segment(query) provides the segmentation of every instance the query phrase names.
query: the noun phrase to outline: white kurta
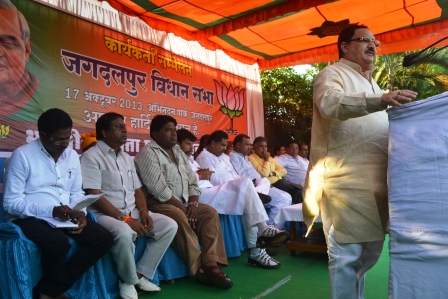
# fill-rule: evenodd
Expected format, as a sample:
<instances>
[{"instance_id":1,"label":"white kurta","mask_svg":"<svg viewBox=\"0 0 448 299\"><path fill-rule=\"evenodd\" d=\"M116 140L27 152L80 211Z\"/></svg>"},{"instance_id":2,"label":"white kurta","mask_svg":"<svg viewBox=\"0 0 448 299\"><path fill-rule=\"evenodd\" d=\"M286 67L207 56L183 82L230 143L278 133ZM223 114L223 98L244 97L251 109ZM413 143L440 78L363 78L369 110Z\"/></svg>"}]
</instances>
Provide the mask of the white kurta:
<instances>
[{"instance_id":1,"label":"white kurta","mask_svg":"<svg viewBox=\"0 0 448 299\"><path fill-rule=\"evenodd\" d=\"M252 182L249 178L238 178L215 186L211 185L209 181L205 180L199 180L199 185L202 189L202 193L199 197L200 202L211 206L216 209L219 214L236 215L244 215L248 226L252 226L260 222L268 220L265 209L259 199ZM192 170L196 173L199 168L201 168L199 164L193 160L189 159ZM257 199L253 201L252 196ZM207 186L209 187L202 188L202 186ZM204 168L211 168L207 167L201 167Z\"/></svg>"},{"instance_id":2,"label":"white kurta","mask_svg":"<svg viewBox=\"0 0 448 299\"><path fill-rule=\"evenodd\" d=\"M199 166L202 168L207 168L215 172L212 176L215 182L222 182L210 188L204 188L199 198L200 203L205 203L215 208L221 214L242 215L243 224L248 248L254 248L256 244L258 228L257 223L265 222L269 219L262 203L258 196L252 181L248 178L240 178L234 171L230 172L225 171L228 165L220 163L222 168L217 172L213 165L217 165L213 162L215 156L208 152L206 152L207 158L198 159L206 164ZM190 160L191 169L195 172L198 170L198 163L194 163ZM220 172L228 181L216 175ZM199 158L205 150L197 157ZM236 177L236 179L231 178Z\"/></svg>"},{"instance_id":3,"label":"white kurta","mask_svg":"<svg viewBox=\"0 0 448 299\"><path fill-rule=\"evenodd\" d=\"M355 243L376 241L384 239L388 215L387 189L388 129L387 115L381 105L381 97L383 92L371 77L372 70L362 74L360 66L342 58L340 62L327 67L320 72L315 80L313 94L313 118L310 163L304 190L303 214L305 222L310 226L321 210L323 223L329 222L333 224L336 241L340 243ZM327 206L323 210L321 204Z\"/></svg>"},{"instance_id":4,"label":"white kurta","mask_svg":"<svg viewBox=\"0 0 448 299\"><path fill-rule=\"evenodd\" d=\"M229 155L230 160L236 172L242 177L248 177L255 180L256 191L263 194L269 195L273 200L264 206L269 209L269 219L267 224L272 225L280 229L284 227L284 221L275 221L277 215L280 211L282 207L291 205L292 201L291 195L277 188L271 186L270 181L266 178L262 178L260 174L256 171L252 164L248 161L248 157L236 152L232 150Z\"/></svg>"}]
</instances>

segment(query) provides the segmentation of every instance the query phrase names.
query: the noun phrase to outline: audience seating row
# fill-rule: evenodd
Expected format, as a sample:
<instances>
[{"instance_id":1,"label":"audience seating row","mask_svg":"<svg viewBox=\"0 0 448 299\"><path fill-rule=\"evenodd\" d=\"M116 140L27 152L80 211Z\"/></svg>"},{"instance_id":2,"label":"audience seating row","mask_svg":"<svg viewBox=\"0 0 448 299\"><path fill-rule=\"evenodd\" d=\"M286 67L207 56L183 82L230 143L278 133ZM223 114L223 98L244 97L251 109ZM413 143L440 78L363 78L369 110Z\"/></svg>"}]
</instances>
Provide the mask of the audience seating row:
<instances>
[{"instance_id":1,"label":"audience seating row","mask_svg":"<svg viewBox=\"0 0 448 299\"><path fill-rule=\"evenodd\" d=\"M21 298L27 299L32 298L32 289L42 277L42 271L40 265L40 252L38 247L24 236L19 227L10 222L6 222L3 206L3 186L4 164L6 159L0 157L0 267L1 271L0 290L0 299ZM67 293L70 298L79 299L83 298L95 299L99 298L114 299L119 295L118 286L118 277L115 264L110 253L108 253L83 275ZM226 253L229 258L239 256L243 250L247 247L240 216L234 215L219 215L224 238ZM159 281L176 279L188 275L188 269L186 264L179 254L170 245L159 266L152 282L159 285ZM141 257L146 243L145 238L135 240L136 248L135 257L137 261ZM77 251L77 244L70 238L71 247L70 255ZM94 215L89 213L89 217L95 220Z\"/></svg>"}]
</instances>

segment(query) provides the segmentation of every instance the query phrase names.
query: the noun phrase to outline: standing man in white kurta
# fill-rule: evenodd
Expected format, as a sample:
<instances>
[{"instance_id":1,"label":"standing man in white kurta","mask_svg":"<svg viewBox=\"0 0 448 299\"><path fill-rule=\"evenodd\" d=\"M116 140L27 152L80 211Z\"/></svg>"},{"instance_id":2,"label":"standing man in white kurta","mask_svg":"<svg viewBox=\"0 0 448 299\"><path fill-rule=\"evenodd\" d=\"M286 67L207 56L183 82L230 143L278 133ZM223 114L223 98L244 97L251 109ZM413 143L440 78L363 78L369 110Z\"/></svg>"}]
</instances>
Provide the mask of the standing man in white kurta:
<instances>
[{"instance_id":1,"label":"standing man in white kurta","mask_svg":"<svg viewBox=\"0 0 448 299\"><path fill-rule=\"evenodd\" d=\"M97 145L86 151L81 158L81 163L83 179L83 187L87 194L105 194L89 208L95 215L99 223L113 234L115 242L111 250L112 255L117 265L117 271L120 278L119 287L121 297L125 299L137 299L138 295L134 285L145 291L160 291L159 287L151 283L147 278L152 279L159 264L165 252L172 241L177 231L177 225L175 221L164 215L148 211L145 197L132 158L120 148L127 141L127 132L123 116L112 112L101 115L96 124L96 134L98 141ZM134 259L135 247L133 241L138 237L147 237L147 245L141 258L136 264Z\"/></svg>"},{"instance_id":2,"label":"standing man in white kurta","mask_svg":"<svg viewBox=\"0 0 448 299\"><path fill-rule=\"evenodd\" d=\"M269 203L265 204L265 207L269 208L269 219L267 222L268 225L273 225L277 228L282 229L284 225L284 220L276 223L274 220L276 216L282 207L291 205L292 201L291 195L277 188L271 186L270 181L266 178L262 178L260 174L255 169L252 164L248 160L248 155L251 142L250 137L244 134L238 134L233 141L233 149L229 155L230 160L236 172L242 177L249 177L255 184L257 191L264 194L269 195L272 199Z\"/></svg>"},{"instance_id":3,"label":"standing man in white kurta","mask_svg":"<svg viewBox=\"0 0 448 299\"><path fill-rule=\"evenodd\" d=\"M321 212L328 249L331 298L350 299L363 299L365 273L377 262L382 250L388 217L387 184L388 120L384 110L389 106L401 106L401 102L407 102L416 97L416 93L409 90L395 90L385 94L372 78L373 64L379 44L367 27L358 25L351 25L340 32L338 43L340 61L323 69L315 79L313 94L313 118L310 163L310 169L305 182L305 196L303 204L304 219L309 228Z\"/></svg>"}]
</instances>

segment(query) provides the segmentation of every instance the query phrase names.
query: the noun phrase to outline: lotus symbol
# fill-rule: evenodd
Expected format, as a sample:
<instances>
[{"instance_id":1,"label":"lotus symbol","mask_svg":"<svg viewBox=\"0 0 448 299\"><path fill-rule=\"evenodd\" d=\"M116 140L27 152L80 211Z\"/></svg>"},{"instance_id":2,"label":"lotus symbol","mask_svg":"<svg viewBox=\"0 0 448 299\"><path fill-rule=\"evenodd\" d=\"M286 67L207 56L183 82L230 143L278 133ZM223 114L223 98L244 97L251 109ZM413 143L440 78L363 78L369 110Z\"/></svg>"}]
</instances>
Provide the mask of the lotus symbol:
<instances>
[{"instance_id":1,"label":"lotus symbol","mask_svg":"<svg viewBox=\"0 0 448 299\"><path fill-rule=\"evenodd\" d=\"M228 115L230 119L230 130L233 130L233 118L243 115L242 111L244 106L245 88L242 89L238 86L233 88L231 83L229 88L225 83L221 81L221 83L214 79L218 101L221 106L220 111L224 114Z\"/></svg>"},{"instance_id":2,"label":"lotus symbol","mask_svg":"<svg viewBox=\"0 0 448 299\"><path fill-rule=\"evenodd\" d=\"M0 128L0 138L5 138L9 135L10 129L10 125L4 126L6 125L1 125Z\"/></svg>"}]
</instances>

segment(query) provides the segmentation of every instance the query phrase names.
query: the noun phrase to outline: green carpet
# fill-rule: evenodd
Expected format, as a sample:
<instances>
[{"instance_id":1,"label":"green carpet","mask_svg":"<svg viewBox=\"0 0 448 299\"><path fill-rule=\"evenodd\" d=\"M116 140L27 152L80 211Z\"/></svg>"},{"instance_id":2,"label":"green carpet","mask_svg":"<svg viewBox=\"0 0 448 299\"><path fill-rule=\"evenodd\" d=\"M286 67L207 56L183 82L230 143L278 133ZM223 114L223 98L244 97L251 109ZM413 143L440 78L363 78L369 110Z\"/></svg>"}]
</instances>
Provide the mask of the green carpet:
<instances>
[{"instance_id":1,"label":"green carpet","mask_svg":"<svg viewBox=\"0 0 448 299\"><path fill-rule=\"evenodd\" d=\"M222 290L198 283L194 278L188 277L176 280L174 284L161 283L162 292L152 293L139 296L140 299L177 299L228 298L243 299L258 298L281 299L299 298L308 299L325 299L330 297L328 272L326 255L301 252L291 257L284 243L281 247L277 248L280 252L274 257L283 264L279 269L269 270L247 266L248 253L243 253L240 257L229 259L229 266L223 270L234 282L233 288L229 290ZM383 299L387 297L389 262L389 253L387 247L388 240L387 238L380 260L367 274L366 281L365 299Z\"/></svg>"}]
</instances>

